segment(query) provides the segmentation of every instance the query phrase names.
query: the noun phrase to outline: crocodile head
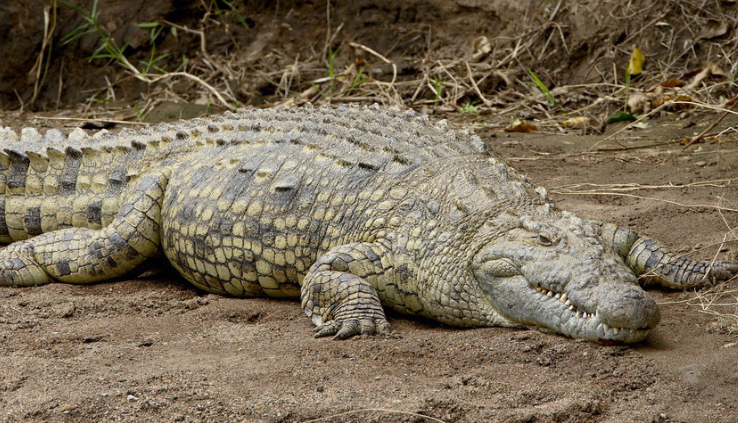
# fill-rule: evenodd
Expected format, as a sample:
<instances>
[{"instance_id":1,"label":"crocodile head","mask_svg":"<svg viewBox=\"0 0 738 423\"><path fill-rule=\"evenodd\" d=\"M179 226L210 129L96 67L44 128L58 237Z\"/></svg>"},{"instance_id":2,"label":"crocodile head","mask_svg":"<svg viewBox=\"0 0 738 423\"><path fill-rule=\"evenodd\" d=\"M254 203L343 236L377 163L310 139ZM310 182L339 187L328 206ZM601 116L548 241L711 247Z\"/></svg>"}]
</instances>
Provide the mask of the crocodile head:
<instances>
[{"instance_id":1,"label":"crocodile head","mask_svg":"<svg viewBox=\"0 0 738 423\"><path fill-rule=\"evenodd\" d=\"M471 263L472 272L486 298L500 315L516 324L533 325L576 338L605 342L637 342L643 340L649 331L659 323L660 315L655 303L638 284L634 274L608 245L597 237L595 228L591 224L568 213L557 212L537 217L511 217L503 236L480 245Z\"/></svg>"}]
</instances>

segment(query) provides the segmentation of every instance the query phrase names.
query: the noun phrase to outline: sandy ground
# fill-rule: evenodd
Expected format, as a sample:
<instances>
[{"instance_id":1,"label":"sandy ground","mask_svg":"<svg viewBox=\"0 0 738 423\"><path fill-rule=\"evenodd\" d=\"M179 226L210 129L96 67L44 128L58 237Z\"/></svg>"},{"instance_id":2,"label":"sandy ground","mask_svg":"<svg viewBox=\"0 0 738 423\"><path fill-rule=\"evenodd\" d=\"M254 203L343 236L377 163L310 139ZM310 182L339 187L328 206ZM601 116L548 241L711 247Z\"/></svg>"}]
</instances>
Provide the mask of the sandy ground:
<instances>
[{"instance_id":1,"label":"sandy ground","mask_svg":"<svg viewBox=\"0 0 738 423\"><path fill-rule=\"evenodd\" d=\"M53 422L439 422L738 422L738 338L717 326L715 318L694 305L695 293L652 291L662 310L662 322L641 345L605 346L530 330L497 328L461 330L390 314L393 335L337 341L311 338L312 325L296 303L262 299L235 299L203 294L165 271L147 278L86 286L55 284L30 289L0 288L0 422L40 421ZM651 122L657 129L625 133L603 143L604 136L564 136L548 134L508 135L498 130L478 130L481 135L537 184L547 187L559 206L585 217L616 222L636 229L696 258L711 259L729 227L738 226L738 214L715 207L738 209L738 185L727 180L737 176L738 146L713 142L684 148L677 144L654 146L696 129L681 129L687 122ZM567 185L581 183L598 184L582 188L610 195L562 194ZM656 186L612 195L606 184L633 184ZM596 142L598 148L627 150L587 153ZM694 118L698 130L706 121ZM738 288L734 280L724 288Z\"/></svg>"}]
</instances>

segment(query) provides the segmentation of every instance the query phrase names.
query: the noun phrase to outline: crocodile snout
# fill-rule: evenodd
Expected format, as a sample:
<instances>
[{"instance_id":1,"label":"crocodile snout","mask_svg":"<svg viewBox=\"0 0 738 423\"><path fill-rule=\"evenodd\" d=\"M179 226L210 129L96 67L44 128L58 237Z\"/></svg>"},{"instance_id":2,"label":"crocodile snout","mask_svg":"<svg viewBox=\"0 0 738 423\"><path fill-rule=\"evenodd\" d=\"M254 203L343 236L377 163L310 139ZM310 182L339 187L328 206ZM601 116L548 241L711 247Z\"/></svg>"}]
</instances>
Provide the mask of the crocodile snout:
<instances>
[{"instance_id":1,"label":"crocodile snout","mask_svg":"<svg viewBox=\"0 0 738 423\"><path fill-rule=\"evenodd\" d=\"M605 323L614 327L641 329L652 329L660 322L660 314L655 302L640 286L627 284L618 284L605 282L597 285L597 316Z\"/></svg>"}]
</instances>

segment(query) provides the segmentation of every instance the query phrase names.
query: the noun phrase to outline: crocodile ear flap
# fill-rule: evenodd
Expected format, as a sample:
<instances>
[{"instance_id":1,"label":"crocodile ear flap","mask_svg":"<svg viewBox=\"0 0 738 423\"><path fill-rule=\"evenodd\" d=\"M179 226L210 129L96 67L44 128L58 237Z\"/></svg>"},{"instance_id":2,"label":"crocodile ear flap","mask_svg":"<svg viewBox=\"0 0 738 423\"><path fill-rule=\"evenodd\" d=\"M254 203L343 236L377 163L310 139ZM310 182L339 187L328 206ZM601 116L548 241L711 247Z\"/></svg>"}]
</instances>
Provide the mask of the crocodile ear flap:
<instances>
[{"instance_id":1,"label":"crocodile ear flap","mask_svg":"<svg viewBox=\"0 0 738 423\"><path fill-rule=\"evenodd\" d=\"M505 211L499 214L494 214L491 210L486 210L484 215L485 217L489 216L484 225L501 228L507 228L508 231L517 228L523 228L523 217L517 215L509 212L510 211Z\"/></svg>"}]
</instances>

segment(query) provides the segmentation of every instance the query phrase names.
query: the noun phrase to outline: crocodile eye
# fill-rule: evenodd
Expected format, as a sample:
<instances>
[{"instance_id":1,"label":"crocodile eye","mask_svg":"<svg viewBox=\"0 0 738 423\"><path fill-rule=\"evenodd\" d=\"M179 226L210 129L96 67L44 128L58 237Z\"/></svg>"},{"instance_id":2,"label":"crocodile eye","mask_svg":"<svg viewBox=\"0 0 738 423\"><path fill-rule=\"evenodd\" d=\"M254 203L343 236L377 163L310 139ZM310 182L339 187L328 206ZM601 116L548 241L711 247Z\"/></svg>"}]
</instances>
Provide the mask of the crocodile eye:
<instances>
[{"instance_id":1,"label":"crocodile eye","mask_svg":"<svg viewBox=\"0 0 738 423\"><path fill-rule=\"evenodd\" d=\"M538 241L541 245L546 246L551 246L553 243L553 241L548 237L542 234L539 234L538 239Z\"/></svg>"}]
</instances>

